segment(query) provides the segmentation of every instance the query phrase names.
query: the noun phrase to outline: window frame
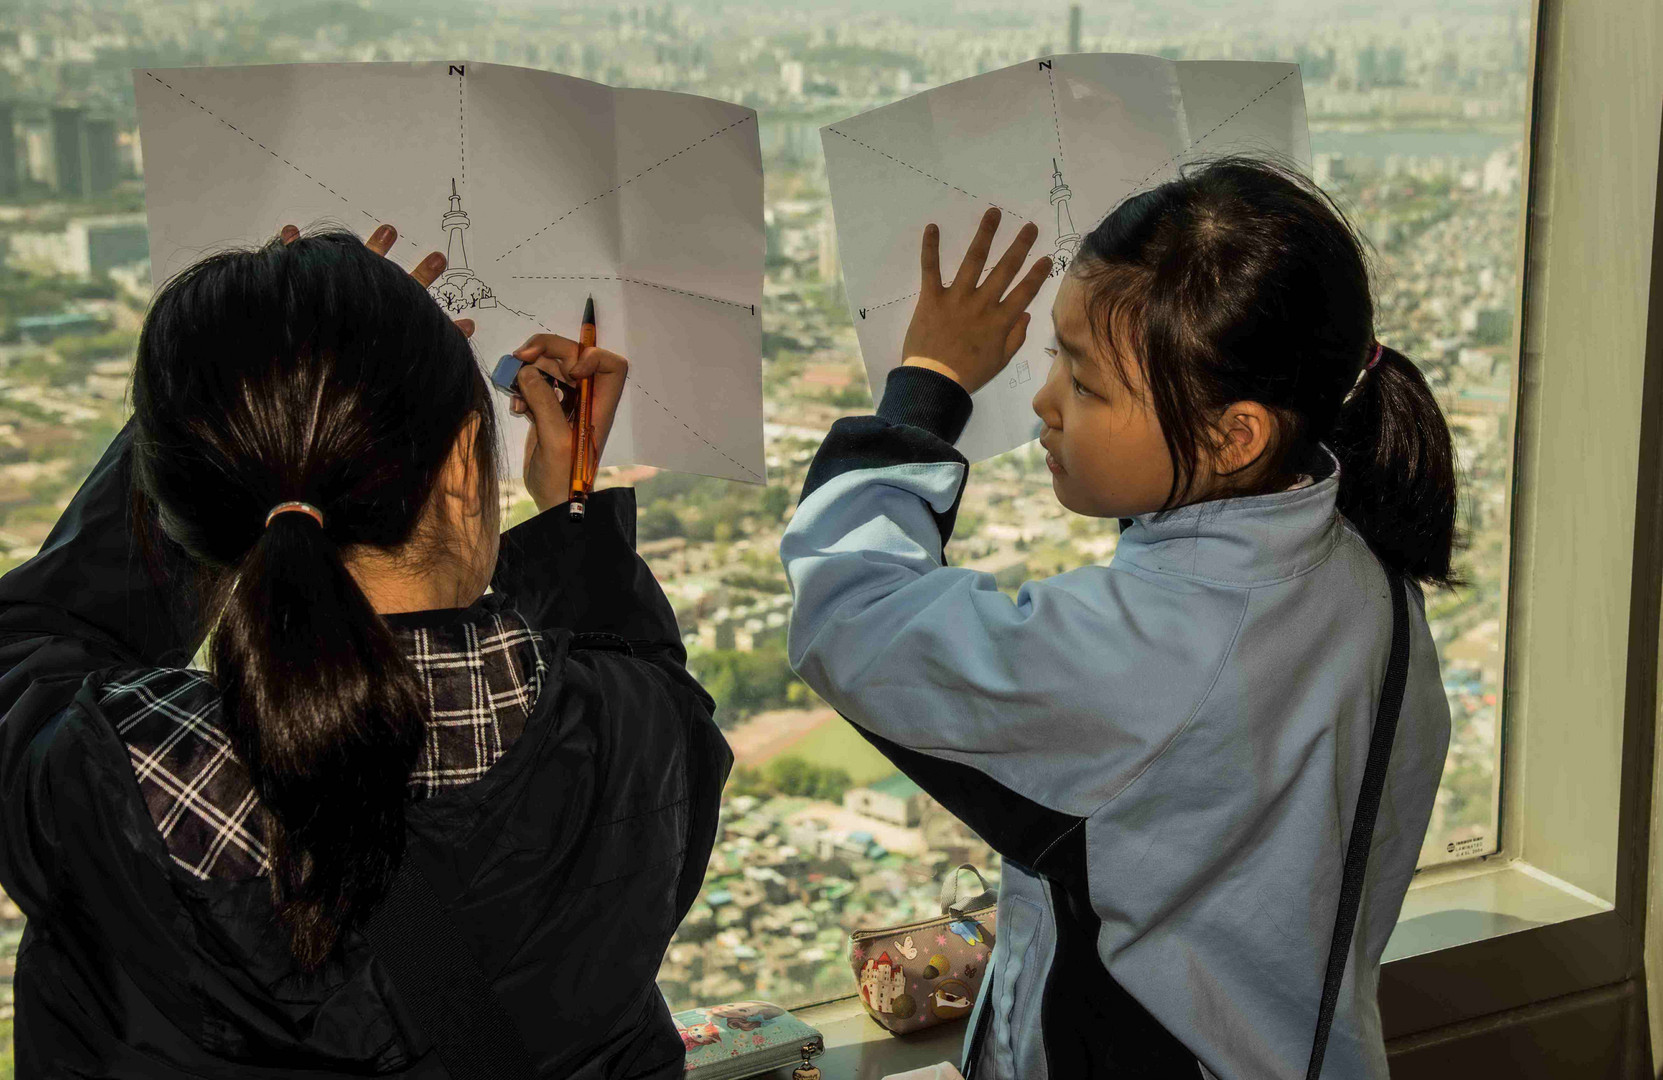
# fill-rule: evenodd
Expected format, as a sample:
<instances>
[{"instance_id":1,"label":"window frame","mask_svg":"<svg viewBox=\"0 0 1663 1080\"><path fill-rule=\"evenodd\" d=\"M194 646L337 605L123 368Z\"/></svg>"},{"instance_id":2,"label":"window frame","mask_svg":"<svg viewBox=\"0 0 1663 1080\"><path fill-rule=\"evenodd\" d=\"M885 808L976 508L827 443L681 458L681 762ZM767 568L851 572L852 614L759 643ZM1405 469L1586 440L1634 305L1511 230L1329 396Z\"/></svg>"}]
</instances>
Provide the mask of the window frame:
<instances>
[{"instance_id":1,"label":"window frame","mask_svg":"<svg viewBox=\"0 0 1663 1080\"><path fill-rule=\"evenodd\" d=\"M1561 998L1557 1009L1614 1007L1633 1017L1646 1000L1643 983L1663 549L1654 539L1663 527L1663 201L1658 190L1663 57L1653 0L1538 0L1533 18L1527 185L1521 211L1508 568L1505 590L1500 847L1487 858L1423 871L1410 891L1470 895L1476 882L1502 900L1546 887L1583 912L1514 930L1503 919L1476 936L1382 964L1379 995L1384 1033L1398 1052L1429 1046L1428 1033L1454 1025L1447 1038L1474 1031L1472 1022L1506 1026L1495 1016ZM1645 1052L1644 1023L1626 1023L1621 1054L1633 1064Z\"/></svg>"}]
</instances>

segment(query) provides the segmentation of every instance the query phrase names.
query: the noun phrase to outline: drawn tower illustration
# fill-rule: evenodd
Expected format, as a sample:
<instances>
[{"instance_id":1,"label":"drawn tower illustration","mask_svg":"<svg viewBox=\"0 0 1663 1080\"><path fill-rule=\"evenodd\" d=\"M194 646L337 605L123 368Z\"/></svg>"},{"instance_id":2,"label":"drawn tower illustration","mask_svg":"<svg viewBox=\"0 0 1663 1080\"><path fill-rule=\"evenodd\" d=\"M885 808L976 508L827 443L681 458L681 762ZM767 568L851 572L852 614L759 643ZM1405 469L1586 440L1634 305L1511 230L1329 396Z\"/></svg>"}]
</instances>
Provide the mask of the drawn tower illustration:
<instances>
[{"instance_id":1,"label":"drawn tower illustration","mask_svg":"<svg viewBox=\"0 0 1663 1080\"><path fill-rule=\"evenodd\" d=\"M1082 240L1074 226L1068 204L1071 197L1071 189L1064 183L1057 159L1053 157L1053 175L1054 185L1050 192L1049 200L1056 208L1056 244L1052 254L1053 264L1050 276L1058 276L1068 265Z\"/></svg>"},{"instance_id":2,"label":"drawn tower illustration","mask_svg":"<svg viewBox=\"0 0 1663 1080\"><path fill-rule=\"evenodd\" d=\"M447 233L447 268L444 274L431 285L429 291L449 312L458 313L471 308L496 308L497 302L493 292L468 266L463 233L470 225L468 215L461 209L461 198L457 192L455 179L452 177L452 192L449 198L450 208L442 217L442 225Z\"/></svg>"}]
</instances>

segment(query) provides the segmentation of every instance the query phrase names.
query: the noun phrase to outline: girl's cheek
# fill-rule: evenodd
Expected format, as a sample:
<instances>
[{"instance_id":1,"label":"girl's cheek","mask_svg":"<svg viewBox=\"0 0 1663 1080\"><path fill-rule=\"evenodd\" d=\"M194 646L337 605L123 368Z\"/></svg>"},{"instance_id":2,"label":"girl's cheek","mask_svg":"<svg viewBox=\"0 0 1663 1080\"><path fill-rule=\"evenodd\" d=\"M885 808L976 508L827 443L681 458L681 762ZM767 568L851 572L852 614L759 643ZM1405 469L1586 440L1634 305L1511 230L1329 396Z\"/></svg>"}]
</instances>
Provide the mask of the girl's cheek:
<instances>
[{"instance_id":1,"label":"girl's cheek","mask_svg":"<svg viewBox=\"0 0 1663 1080\"><path fill-rule=\"evenodd\" d=\"M1073 494L1082 505L1077 508L1081 513L1095 513L1099 507L1112 498L1117 471L1112 466L1112 448L1109 443L1111 427L1100 417L1076 416L1072 425L1065 429L1064 450L1069 482L1076 490Z\"/></svg>"}]
</instances>

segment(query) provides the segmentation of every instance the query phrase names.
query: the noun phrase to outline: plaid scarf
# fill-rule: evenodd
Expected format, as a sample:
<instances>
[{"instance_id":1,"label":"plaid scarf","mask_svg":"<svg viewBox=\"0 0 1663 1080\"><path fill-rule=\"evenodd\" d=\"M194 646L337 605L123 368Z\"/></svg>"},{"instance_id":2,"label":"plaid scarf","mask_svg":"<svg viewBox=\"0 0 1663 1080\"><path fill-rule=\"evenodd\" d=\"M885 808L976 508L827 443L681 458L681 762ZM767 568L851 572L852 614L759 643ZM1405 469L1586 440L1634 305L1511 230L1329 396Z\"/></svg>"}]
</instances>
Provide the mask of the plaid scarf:
<instances>
[{"instance_id":1,"label":"plaid scarf","mask_svg":"<svg viewBox=\"0 0 1663 1080\"><path fill-rule=\"evenodd\" d=\"M222 702L207 672L186 667L118 670L103 686L98 700L125 743L141 795L175 863L199 879L261 876L271 869L265 838L266 813L218 721ZM476 602L473 607L388 616L394 636L415 666L431 710L426 736L408 782L414 800L479 779L520 735L540 691L547 667L546 645L514 609L492 610Z\"/></svg>"}]
</instances>

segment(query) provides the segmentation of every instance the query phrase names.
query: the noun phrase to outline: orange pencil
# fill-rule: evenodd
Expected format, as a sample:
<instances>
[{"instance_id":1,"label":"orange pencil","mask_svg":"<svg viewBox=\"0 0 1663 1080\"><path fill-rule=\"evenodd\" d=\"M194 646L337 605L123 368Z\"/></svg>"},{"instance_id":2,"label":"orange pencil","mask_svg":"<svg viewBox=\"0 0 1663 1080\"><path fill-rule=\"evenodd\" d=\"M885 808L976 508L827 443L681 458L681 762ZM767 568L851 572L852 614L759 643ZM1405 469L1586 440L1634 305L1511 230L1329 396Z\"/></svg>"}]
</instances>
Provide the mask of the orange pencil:
<instances>
[{"instance_id":1,"label":"orange pencil","mask_svg":"<svg viewBox=\"0 0 1663 1080\"><path fill-rule=\"evenodd\" d=\"M583 520L588 495L592 492L597 469L593 422L593 377L585 377L578 381L578 407L573 416L574 432L574 448L570 486L570 519ZM596 329L593 300L591 295L586 302L579 339L581 348L595 347L596 342Z\"/></svg>"}]
</instances>

